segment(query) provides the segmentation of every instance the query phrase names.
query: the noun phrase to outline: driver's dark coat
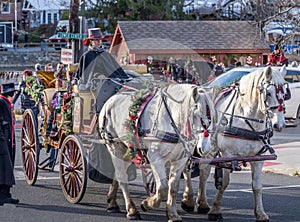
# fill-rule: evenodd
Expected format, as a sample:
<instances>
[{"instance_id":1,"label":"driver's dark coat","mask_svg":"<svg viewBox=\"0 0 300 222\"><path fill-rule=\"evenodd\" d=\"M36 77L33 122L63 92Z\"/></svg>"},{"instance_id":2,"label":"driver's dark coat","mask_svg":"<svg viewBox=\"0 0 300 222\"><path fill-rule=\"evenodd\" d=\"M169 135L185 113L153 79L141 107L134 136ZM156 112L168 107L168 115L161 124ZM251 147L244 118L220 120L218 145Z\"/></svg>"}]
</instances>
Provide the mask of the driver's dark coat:
<instances>
[{"instance_id":1,"label":"driver's dark coat","mask_svg":"<svg viewBox=\"0 0 300 222\"><path fill-rule=\"evenodd\" d=\"M0 185L14 185L15 183L13 168L15 156L15 147L12 146L12 118L10 108L8 102L4 99L0 97L0 152Z\"/></svg>"},{"instance_id":2,"label":"driver's dark coat","mask_svg":"<svg viewBox=\"0 0 300 222\"><path fill-rule=\"evenodd\" d=\"M92 78L94 78L99 75L103 75L107 78L111 78L113 79L117 78L122 79L126 79L129 77L128 76L115 60L113 56L108 52L104 50L101 48L95 48L89 47L88 51L85 52L80 58L78 69L76 75L77 79L80 79L80 84L86 84L90 82Z\"/></svg>"}]
</instances>

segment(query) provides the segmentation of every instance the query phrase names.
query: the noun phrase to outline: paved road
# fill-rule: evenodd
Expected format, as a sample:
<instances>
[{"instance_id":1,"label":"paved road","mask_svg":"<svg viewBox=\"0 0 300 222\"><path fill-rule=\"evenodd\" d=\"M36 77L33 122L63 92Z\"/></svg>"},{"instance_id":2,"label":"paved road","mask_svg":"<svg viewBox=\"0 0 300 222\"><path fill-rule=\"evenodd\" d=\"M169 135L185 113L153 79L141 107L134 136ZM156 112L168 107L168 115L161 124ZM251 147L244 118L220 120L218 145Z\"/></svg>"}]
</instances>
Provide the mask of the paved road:
<instances>
[{"instance_id":1,"label":"paved road","mask_svg":"<svg viewBox=\"0 0 300 222\"><path fill-rule=\"evenodd\" d=\"M123 213L111 214L106 213L106 196L108 188L108 184L99 184L89 180L87 189L84 197L80 204L72 204L66 201L62 192L58 175L57 167L54 172L43 171L39 171L39 176L35 186L30 186L25 183L20 160L20 153L18 153L15 172L17 183L13 190L13 196L20 198L20 204L16 206L12 205L5 205L0 208L0 222L32 222L41 221L45 222L62 221L74 221L78 222L97 221L127 221L125 217L124 202L120 191L119 196L119 203ZM298 208L300 204L300 177L293 177L285 175L269 173L265 173L263 177L264 190L263 198L265 210L269 214L271 221L282 222L282 221L291 222L300 221L300 212ZM245 169L240 172L234 172L231 176L231 183L224 196L223 203L223 211L224 221L236 222L245 221L255 221L253 214L253 198L251 188L250 170ZM142 181L140 171L137 180L130 184L130 189L134 200L140 210L139 204L146 196ZM141 212L143 221L167 221L165 214L165 203L162 203L160 208L151 212ZM281 141L282 143L293 142L297 139L295 135L299 135L300 127L295 128L288 128L281 134L275 134L274 141ZM187 213L180 209L180 202L182 194L182 186L178 195L178 212L182 216L184 221L207 221L207 216L194 213ZM215 193L213 174L209 177L208 188L208 200L210 204ZM197 179L193 178L193 185L195 190L197 186ZM281 150L285 152L287 149L278 147L277 151ZM18 138L20 135L20 129L16 129ZM274 166L284 165L279 163ZM195 196L198 191L194 190Z\"/></svg>"},{"instance_id":2,"label":"paved road","mask_svg":"<svg viewBox=\"0 0 300 222\"><path fill-rule=\"evenodd\" d=\"M10 205L5 205L0 208L0 222L10 221L19 222L32 222L41 221L45 222L62 221L74 221L78 222L97 221L111 221L126 222L124 202L120 192L119 195L119 204L123 213L111 214L106 213L106 196L109 185L95 183L89 180L87 189L84 197L80 204L71 204L66 201L61 190L57 172L51 173L45 171L40 174L36 186L28 186L24 180L19 177L17 184L13 190L13 195L19 198L21 202L18 206ZM299 209L300 199L300 178L274 174L265 174L263 177L264 186L263 195L264 207L273 222L293 222L300 221L300 213ZM251 190L250 175L250 171L243 171L241 172L236 172L231 175L232 180L230 185L224 196L223 203L223 211L224 221L233 222L242 222L255 221L253 214L253 198ZM142 212L142 218L144 222L157 221L167 221L165 214L165 203L162 203L159 209L151 212ZM187 213L180 209L180 199L182 195L182 187L178 195L177 205L179 214L183 217L183 221L189 222L194 221L207 221L207 216L194 213ZM139 203L146 197L144 187L139 179L135 183L131 183L130 188L134 200L140 210ZM215 191L212 175L208 183L208 200L210 205ZM197 179L193 179L193 187L197 188ZM22 173L20 168L16 169L17 174Z\"/></svg>"}]
</instances>

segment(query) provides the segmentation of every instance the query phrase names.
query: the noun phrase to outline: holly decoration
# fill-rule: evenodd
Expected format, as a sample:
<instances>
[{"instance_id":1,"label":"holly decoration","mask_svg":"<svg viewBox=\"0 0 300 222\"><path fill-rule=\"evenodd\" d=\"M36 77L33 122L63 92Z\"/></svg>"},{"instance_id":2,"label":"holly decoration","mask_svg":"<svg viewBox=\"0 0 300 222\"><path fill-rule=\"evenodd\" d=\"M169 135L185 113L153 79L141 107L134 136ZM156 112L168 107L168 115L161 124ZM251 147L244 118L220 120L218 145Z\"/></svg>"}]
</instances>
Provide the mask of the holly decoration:
<instances>
[{"instance_id":1,"label":"holly decoration","mask_svg":"<svg viewBox=\"0 0 300 222\"><path fill-rule=\"evenodd\" d=\"M42 96L42 92L44 88L42 85L39 85L35 77L33 76L28 76L25 81L26 85L25 89L25 93L26 93L31 96L32 100L34 100L36 105L37 105L40 100Z\"/></svg>"},{"instance_id":2,"label":"holly decoration","mask_svg":"<svg viewBox=\"0 0 300 222\"><path fill-rule=\"evenodd\" d=\"M63 104L61 107L61 111L63 123L62 126L64 128L66 135L69 135L72 131L73 125L72 116L73 104L72 95L68 93L64 93L63 98Z\"/></svg>"},{"instance_id":3,"label":"holly decoration","mask_svg":"<svg viewBox=\"0 0 300 222\"><path fill-rule=\"evenodd\" d=\"M139 141L135 139L138 137L137 132L136 122L138 118L138 112L140 111L140 107L148 96L152 92L154 88L153 84L149 83L145 83L145 88L142 89L138 91L136 91L133 97L132 103L129 108L129 112L128 117L129 117L126 122L125 125L127 133L127 138L128 148L124 156L124 157L128 157L131 159L141 159L136 157L140 155L140 150Z\"/></svg>"}]
</instances>

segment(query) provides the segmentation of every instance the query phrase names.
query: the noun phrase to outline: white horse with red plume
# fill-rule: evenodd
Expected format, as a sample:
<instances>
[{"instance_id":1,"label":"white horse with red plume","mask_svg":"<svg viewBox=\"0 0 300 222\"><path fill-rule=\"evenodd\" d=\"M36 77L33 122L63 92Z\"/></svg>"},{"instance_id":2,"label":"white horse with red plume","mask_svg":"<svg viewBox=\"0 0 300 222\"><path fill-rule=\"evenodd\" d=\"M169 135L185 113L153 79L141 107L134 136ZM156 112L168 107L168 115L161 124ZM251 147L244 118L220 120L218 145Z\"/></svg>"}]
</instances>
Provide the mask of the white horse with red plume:
<instances>
[{"instance_id":1,"label":"white horse with red plume","mask_svg":"<svg viewBox=\"0 0 300 222\"><path fill-rule=\"evenodd\" d=\"M118 212L117 195L118 186L120 186L125 200L127 215L127 219L140 219L140 214L130 196L128 185L128 179L126 171L131 164L132 160L143 169L143 162L146 158L151 166L156 184L156 189L155 194L142 201L141 207L145 211L151 210L159 207L163 199L167 197L166 212L169 221L180 221L183 219L177 214L176 203L176 198L179 187L179 180L188 160L196 147L200 149L209 146L210 141L209 136L208 129L213 126L212 122L215 116L212 102L203 90L194 85L186 84L175 84L159 90L156 93L144 94L121 93L113 96L106 102L99 116L99 128L102 139L106 140L106 145L111 155L115 170L115 177L108 194L108 205L107 210L111 212ZM140 111L148 99L149 101L140 115ZM142 156L144 152L147 156Z\"/></svg>"},{"instance_id":2,"label":"white horse with red plume","mask_svg":"<svg viewBox=\"0 0 300 222\"><path fill-rule=\"evenodd\" d=\"M290 97L288 89L285 84L284 77L286 70L285 66L278 71L274 70L270 67L261 68L241 78L240 83L235 85L220 93L215 100L215 107L218 118L218 123L212 137L211 150L208 157L212 159L203 160L202 163L209 163L216 166L215 174L217 193L213 200L212 208L210 210L206 197L206 182L210 172L210 165L203 165L200 171L199 190L197 199L198 209L199 213L208 213L210 220L214 221L222 219L221 203L223 194L229 183L230 178L229 174L234 170L241 170L241 166L249 162L251 167L252 183L252 188L254 196L254 213L257 221L269 221L269 217L264 211L262 199L262 169L264 160L273 159L277 158L270 144L270 139L274 129L280 131L285 127L284 110L285 112L284 100ZM268 151L270 155L266 154Z\"/></svg>"}]
</instances>

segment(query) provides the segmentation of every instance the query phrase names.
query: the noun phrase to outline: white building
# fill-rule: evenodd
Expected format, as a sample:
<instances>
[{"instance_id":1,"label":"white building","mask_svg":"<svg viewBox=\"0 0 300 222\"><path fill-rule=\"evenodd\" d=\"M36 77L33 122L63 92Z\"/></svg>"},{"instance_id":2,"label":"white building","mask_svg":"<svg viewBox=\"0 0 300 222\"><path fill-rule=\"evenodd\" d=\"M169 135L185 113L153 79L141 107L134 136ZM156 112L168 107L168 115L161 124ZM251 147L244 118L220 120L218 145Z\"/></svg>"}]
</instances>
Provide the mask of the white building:
<instances>
[{"instance_id":1,"label":"white building","mask_svg":"<svg viewBox=\"0 0 300 222\"><path fill-rule=\"evenodd\" d=\"M61 11L64 10L69 10L70 2L69 0L24 0L23 5L23 9L22 7L23 14L26 18L25 19L28 24L29 28L37 27L43 24L53 24L60 20L61 16Z\"/></svg>"}]
</instances>

